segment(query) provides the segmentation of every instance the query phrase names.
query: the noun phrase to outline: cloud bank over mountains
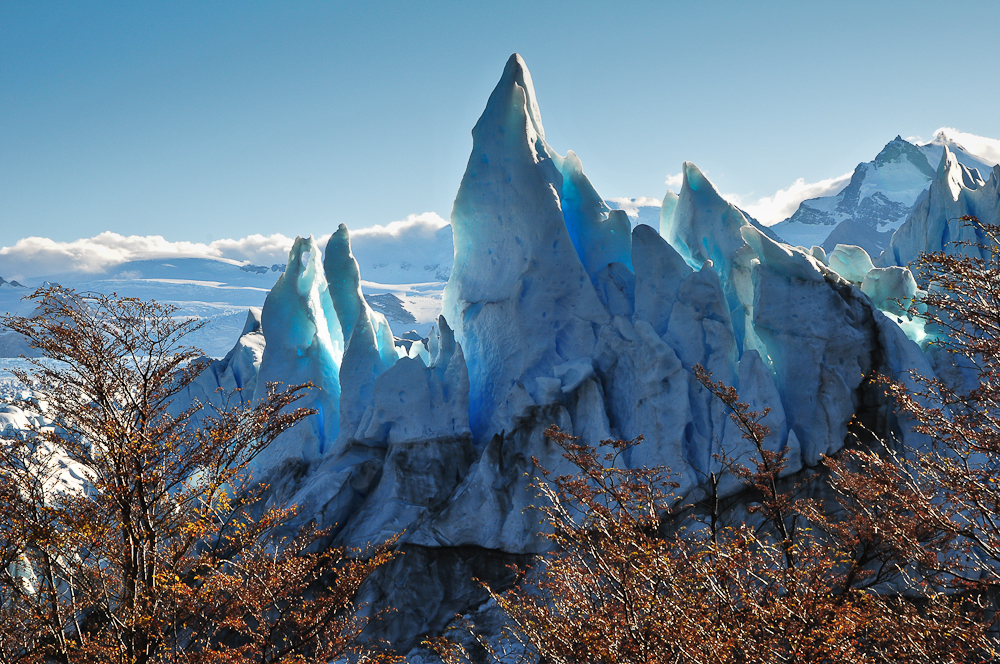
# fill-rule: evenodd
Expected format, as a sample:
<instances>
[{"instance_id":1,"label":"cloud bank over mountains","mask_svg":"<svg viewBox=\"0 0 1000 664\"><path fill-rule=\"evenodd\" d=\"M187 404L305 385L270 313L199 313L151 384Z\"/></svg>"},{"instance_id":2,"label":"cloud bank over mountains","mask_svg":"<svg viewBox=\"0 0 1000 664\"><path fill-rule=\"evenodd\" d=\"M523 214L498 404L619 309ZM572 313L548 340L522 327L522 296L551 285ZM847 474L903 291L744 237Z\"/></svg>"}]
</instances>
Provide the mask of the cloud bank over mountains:
<instances>
[{"instance_id":1,"label":"cloud bank over mountains","mask_svg":"<svg viewBox=\"0 0 1000 664\"><path fill-rule=\"evenodd\" d=\"M773 225L790 217L803 201L814 198L835 195L841 191L849 184L853 171L839 176L808 184L802 177L786 188L778 190L773 196L765 196L753 201L747 197L736 194L723 195L728 201L739 207L766 226Z\"/></svg>"},{"instance_id":2,"label":"cloud bank over mountains","mask_svg":"<svg viewBox=\"0 0 1000 664\"><path fill-rule=\"evenodd\" d=\"M6 279L28 280L66 274L97 275L128 261L155 258L208 258L236 264L272 265L284 263L295 238L278 233L267 236L256 234L237 239L221 239L207 243L167 240L161 236L125 236L109 231L92 237L63 242L35 236L23 238L10 247L0 247L0 275ZM363 270L384 263L383 253L390 262L402 256L421 256L431 263L449 260L441 254L451 247L438 236L450 223L435 212L408 215L406 219L351 231L352 245ZM751 195L725 194L725 198L745 211L764 225L769 226L791 217L803 201L838 194L850 183L852 171L839 176L809 183L802 178L770 195L754 199ZM989 163L1000 163L1000 141L948 127L940 127L927 144L958 145ZM659 206L661 199L649 197L609 199L609 203L627 212L634 221L645 211ZM669 189L679 190L682 178L680 173L666 176L665 184ZM330 233L317 238L321 247L327 243ZM330 232L335 230L336 224L331 221ZM915 136L913 142L924 142Z\"/></svg>"},{"instance_id":3,"label":"cloud bank over mountains","mask_svg":"<svg viewBox=\"0 0 1000 664\"><path fill-rule=\"evenodd\" d=\"M929 142L943 144L956 143L971 153L979 157L984 161L990 163L1000 163L1000 140L981 136L965 132L949 127L942 127L934 132L934 138Z\"/></svg>"},{"instance_id":4,"label":"cloud bank over mountains","mask_svg":"<svg viewBox=\"0 0 1000 664\"><path fill-rule=\"evenodd\" d=\"M98 275L113 267L129 261L156 258L211 258L236 265L243 264L269 265L285 262L294 238L278 233L266 236L257 234L238 239L221 239L206 243L167 240L160 235L140 236L124 236L110 231L92 237L65 242L35 236L23 238L10 247L0 247L0 275L7 279L34 279L65 274ZM420 214L411 214L404 220L352 231L352 240L362 248L369 246L393 246L412 249L431 242L438 231L447 226L448 222L432 211ZM318 237L321 247L325 245L331 233Z\"/></svg>"},{"instance_id":5,"label":"cloud bank over mountains","mask_svg":"<svg viewBox=\"0 0 1000 664\"><path fill-rule=\"evenodd\" d=\"M253 235L240 239L222 239L210 243L172 242L160 236L125 236L109 231L96 236L67 242L60 242L41 237L29 237L21 239L14 246L0 248L0 262L4 274L26 279L70 273L98 275L115 266L133 260L152 258L186 258L193 257L217 259L238 264L248 260L252 262L265 260L286 254L293 240L279 233L269 236Z\"/></svg>"}]
</instances>

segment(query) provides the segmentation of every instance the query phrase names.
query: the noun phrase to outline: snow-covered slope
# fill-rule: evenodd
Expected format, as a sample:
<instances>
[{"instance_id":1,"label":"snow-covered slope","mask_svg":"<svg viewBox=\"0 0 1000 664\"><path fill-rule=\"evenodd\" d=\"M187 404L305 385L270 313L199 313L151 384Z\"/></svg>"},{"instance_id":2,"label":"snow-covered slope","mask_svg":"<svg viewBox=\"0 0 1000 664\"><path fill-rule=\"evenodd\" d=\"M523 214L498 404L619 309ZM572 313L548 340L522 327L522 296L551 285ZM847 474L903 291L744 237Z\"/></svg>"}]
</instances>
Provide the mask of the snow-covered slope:
<instances>
[{"instance_id":1,"label":"snow-covered slope","mask_svg":"<svg viewBox=\"0 0 1000 664\"><path fill-rule=\"evenodd\" d=\"M28 314L34 306L20 299L47 281L83 291L111 293L154 300L179 307L178 315L196 317L209 322L188 340L211 357L223 357L241 332L249 307L262 307L268 293L285 268L285 264L254 265L218 258L173 257L140 259L120 263L97 274L70 272L47 275L26 281L24 286L0 283L0 313ZM386 234L361 234L360 260L367 266L363 271L366 277L361 286L364 293L373 296L372 306L386 315L401 332L412 328L425 337L440 312L441 296L450 271L452 249L450 224L430 231L424 243L414 240L412 234L402 238L386 238ZM17 357L27 349L20 341L0 334L0 357Z\"/></svg>"},{"instance_id":2,"label":"snow-covered slope","mask_svg":"<svg viewBox=\"0 0 1000 664\"><path fill-rule=\"evenodd\" d=\"M72 272L49 275L25 281L27 287L10 294L0 286L0 310L26 316L34 306L30 303L21 302L20 298L46 282L57 283L82 291L104 292L155 300L179 307L178 315L197 317L210 322L188 340L211 356L222 357L232 346L233 339L239 336L249 307L261 307L267 293L284 267L279 265L254 268L232 260L205 258L174 258L165 259L143 259L121 263L99 274ZM0 345L0 357L15 357L22 352L18 347Z\"/></svg>"},{"instance_id":3,"label":"snow-covered slope","mask_svg":"<svg viewBox=\"0 0 1000 664\"><path fill-rule=\"evenodd\" d=\"M984 179L995 164L991 157L975 154L958 143L948 130L941 129L929 143L913 144L898 136L887 144L872 162L859 163L846 187L835 195L805 200L791 217L771 227L782 239L792 244L807 247L819 245L829 252L838 244L851 244L861 246L875 256L887 246L893 233L905 221L918 198L931 184L946 145L960 163L979 172Z\"/></svg>"}]
</instances>

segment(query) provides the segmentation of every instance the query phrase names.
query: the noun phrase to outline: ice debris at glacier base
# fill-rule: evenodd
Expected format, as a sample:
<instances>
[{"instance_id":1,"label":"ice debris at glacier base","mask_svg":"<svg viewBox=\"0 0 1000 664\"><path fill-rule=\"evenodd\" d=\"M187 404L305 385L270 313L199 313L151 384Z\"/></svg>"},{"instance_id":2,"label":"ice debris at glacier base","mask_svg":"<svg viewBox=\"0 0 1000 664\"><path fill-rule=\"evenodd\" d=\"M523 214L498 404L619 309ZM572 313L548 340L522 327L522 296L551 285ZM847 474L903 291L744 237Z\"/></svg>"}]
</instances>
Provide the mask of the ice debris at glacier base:
<instances>
[{"instance_id":1,"label":"ice debris at glacier base","mask_svg":"<svg viewBox=\"0 0 1000 664\"><path fill-rule=\"evenodd\" d=\"M769 407L770 448L788 450L791 474L842 448L851 420L859 417L883 433L913 440L867 380L878 373L904 378L909 368L930 375L936 365L908 335L922 338L903 310L920 292L909 270L880 260L877 269L862 248L839 245L830 253L778 243L722 198L700 170L686 162L680 193L666 192L659 227L631 226L624 212L609 209L590 183L576 154L559 155L547 144L530 75L521 57L513 55L473 132L473 149L452 212L455 260L438 323L426 342L407 339L408 350L394 345L389 324L365 302L347 228L341 224L322 257L313 239L298 239L259 316L252 313L234 350L191 385L190 398L219 399L215 389L239 387L243 398L261 397L268 381L314 384L306 403L320 413L281 437L257 463L257 474L270 485L270 500L297 503L302 520L332 528L331 540L358 547L400 532L408 554L375 576L361 598L398 608L379 634L403 648L483 598L469 579L546 548L532 505L533 457L555 472L567 471L565 459L542 433L551 423L593 445L609 437L647 438L621 461L634 466L666 465L677 475L679 500L696 499L710 474L722 471L719 454L739 460L751 452L723 406L693 378L692 367L700 363L757 409ZM982 210L983 185L946 160L938 177L958 201L956 210ZM723 472L722 493L733 494L740 486ZM926 209L948 207L933 190ZM909 246L901 239L893 255L905 256ZM916 216L908 233L928 227ZM965 178L955 195L955 173Z\"/></svg>"}]
</instances>

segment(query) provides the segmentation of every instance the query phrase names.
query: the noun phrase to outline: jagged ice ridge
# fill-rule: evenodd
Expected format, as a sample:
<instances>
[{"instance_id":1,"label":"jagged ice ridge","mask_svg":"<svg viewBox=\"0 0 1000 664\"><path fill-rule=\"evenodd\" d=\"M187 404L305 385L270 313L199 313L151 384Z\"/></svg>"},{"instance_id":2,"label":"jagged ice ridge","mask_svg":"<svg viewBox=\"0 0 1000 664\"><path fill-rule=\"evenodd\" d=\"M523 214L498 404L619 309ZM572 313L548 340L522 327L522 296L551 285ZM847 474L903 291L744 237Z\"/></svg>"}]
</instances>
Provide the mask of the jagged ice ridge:
<instances>
[{"instance_id":1,"label":"jagged ice ridge","mask_svg":"<svg viewBox=\"0 0 1000 664\"><path fill-rule=\"evenodd\" d=\"M710 474L720 472L719 453L738 459L750 451L722 404L698 383L691 370L700 363L757 409L768 406L771 449L788 449L790 475L843 447L852 418L912 444L920 443L866 379L878 373L905 378L909 369L931 376L949 361L926 345L930 333L904 311L921 290L905 263L921 250L945 248L955 238L975 238L975 231L947 220L968 213L997 223L999 166L986 182L945 148L935 176L880 258L852 245L796 247L780 242L722 197L697 166L685 162L680 193L666 192L656 228L610 208L594 189L573 151L561 156L547 143L530 75L520 55L512 55L473 132L473 149L451 213L455 257L437 323L424 339L394 340L388 321L365 301L347 227L341 224L322 252L313 238L296 238L283 273L259 310L251 310L239 340L226 357L212 363L190 388L186 398L205 402L220 398L217 389L239 389L240 399L259 399L268 381L315 384L305 403L319 414L283 435L256 462L255 473L270 485L267 501L296 503L303 509L291 532L308 519L331 529L330 542L360 547L404 531L400 544L407 554L376 573L363 589L361 600L397 609L375 632L404 651L486 600L472 576L503 583L506 566L545 550L530 485L537 475L532 456L555 473L569 470L559 451L542 434L551 423L593 445L606 438L647 438L622 460L633 467L663 465L675 472L681 499L697 498ZM0 411L0 426L19 426L24 414ZM726 474L722 494L733 495L741 488Z\"/></svg>"}]
</instances>

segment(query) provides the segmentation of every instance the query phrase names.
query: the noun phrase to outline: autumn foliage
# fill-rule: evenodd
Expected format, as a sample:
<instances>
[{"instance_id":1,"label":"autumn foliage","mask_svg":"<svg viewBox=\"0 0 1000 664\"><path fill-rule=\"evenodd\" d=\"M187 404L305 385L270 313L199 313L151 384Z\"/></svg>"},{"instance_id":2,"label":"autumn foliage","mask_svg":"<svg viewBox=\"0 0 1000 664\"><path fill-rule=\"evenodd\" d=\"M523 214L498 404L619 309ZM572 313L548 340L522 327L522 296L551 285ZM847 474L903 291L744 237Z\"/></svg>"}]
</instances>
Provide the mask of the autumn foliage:
<instances>
[{"instance_id":1,"label":"autumn foliage","mask_svg":"<svg viewBox=\"0 0 1000 664\"><path fill-rule=\"evenodd\" d=\"M386 658L355 643L366 622L355 615L352 599L358 586L375 568L392 557L390 541L360 557L339 549L315 550L322 533L308 528L289 541L275 534L296 511L292 508L254 505L264 487L256 485L250 471L255 456L312 411L294 405L309 386L268 387L265 398L220 409L196 404L178 411L172 402L198 376L197 351L182 345L198 323L174 317L175 309L152 302L49 288L34 294L41 307L33 318L8 317L3 324L25 336L46 357L32 361L34 371L17 375L34 393L21 407L36 414L30 431L5 434L0 455L0 659L5 662L258 662L327 661L349 655Z\"/></svg>"},{"instance_id":2,"label":"autumn foliage","mask_svg":"<svg viewBox=\"0 0 1000 664\"><path fill-rule=\"evenodd\" d=\"M982 241L963 252L924 255L916 268L925 290L909 312L926 322L939 377L877 377L901 423L921 438L878 439L856 421L844 450L794 479L785 477L786 451L775 451L762 412L752 412L735 391L696 366L697 380L726 405L753 453L739 461L719 455L719 466L738 480L743 490L730 506L719 500L715 475L700 496L676 496L669 468L625 468L623 454L643 440L606 440L598 450L553 427L546 432L575 470L559 477L538 465L537 502L552 549L522 570L513 589L486 589L507 620L507 630L471 653L445 637L426 642L447 662L520 657L548 664L880 662L954 663L997 661L1000 546L1000 230L968 217ZM5 321L60 364L36 362L35 410L45 414L28 436L10 437L0 453L0 655L6 661L119 662L287 662L392 657L355 643L365 624L353 611L351 597L368 574L391 556L391 541L358 558L338 549L316 550L318 532L306 529L290 542L274 535L294 512L288 508L252 509L261 491L248 473L254 456L309 412L293 406L305 385L277 391L255 404L204 412L173 412L168 404L195 377L194 353L178 343L194 324L172 319L168 307L119 298L80 298L50 290L39 295L46 310L40 318Z\"/></svg>"},{"instance_id":3,"label":"autumn foliage","mask_svg":"<svg viewBox=\"0 0 1000 664\"><path fill-rule=\"evenodd\" d=\"M908 448L897 440L858 439L794 483L781 477L786 455L764 444L770 433L762 421L767 412L752 412L735 391L696 366L698 380L729 408L733 419L757 453L740 463L721 455L722 466L743 484L740 507L725 514L715 497L689 504L675 496L668 468L628 469L619 462L624 451L642 441L607 440L598 451L553 427L545 434L561 447L576 472L554 478L542 467L538 502L553 548L521 573L519 585L507 591L488 590L509 621L502 639L480 640L487 657L519 652L527 660L560 663L980 662L998 658L997 613L1000 550L1000 230L971 219L983 241L967 252L924 255L917 268L927 290L910 314L923 318L953 368L940 372L948 380L913 376L910 383L878 378L905 425L924 435L924 443ZM444 638L427 642L449 663L470 658L465 649ZM855 434L869 434L856 422Z\"/></svg>"},{"instance_id":4,"label":"autumn foliage","mask_svg":"<svg viewBox=\"0 0 1000 664\"><path fill-rule=\"evenodd\" d=\"M553 663L588 662L955 662L978 661L989 648L982 612L944 593L925 593L918 602L895 593L871 591L877 573L855 558L850 547L801 524L810 507L774 490L774 478L783 461L779 453L745 472L746 489L755 495L748 521L712 530L685 516L670 492L672 485L664 470L616 468L616 456L639 441L606 441L603 454L552 428L548 433L580 473L552 478L538 486L545 501L540 501L555 549L524 571L521 584L509 591L490 593L508 618L511 627L501 648ZM439 640L433 645L449 659L462 659L456 647ZM687 525L667 530L664 519ZM758 413L743 412L750 422L759 422Z\"/></svg>"},{"instance_id":5,"label":"autumn foliage","mask_svg":"<svg viewBox=\"0 0 1000 664\"><path fill-rule=\"evenodd\" d=\"M857 519L879 529L885 552L910 563L910 575L939 587L964 591L969 588L986 589L994 609L1000 559L1000 227L981 224L974 216L960 219L976 228L981 241L975 245L959 244L960 254L935 253L923 255L918 265L930 286L922 300L928 312L913 311L926 319L937 344L953 365L951 380L913 375L914 388L895 380L883 379L884 385L913 430L923 435L926 443L915 449L900 448L887 441L883 449L852 451L828 462L835 475L835 484Z\"/></svg>"}]
</instances>

